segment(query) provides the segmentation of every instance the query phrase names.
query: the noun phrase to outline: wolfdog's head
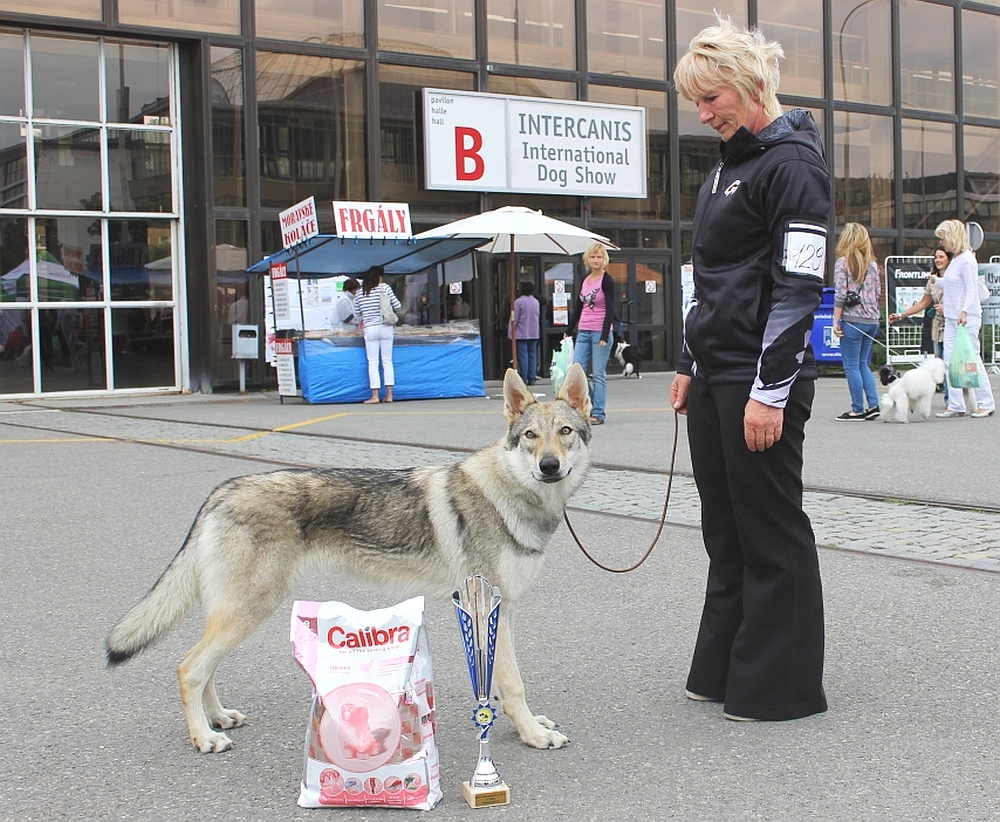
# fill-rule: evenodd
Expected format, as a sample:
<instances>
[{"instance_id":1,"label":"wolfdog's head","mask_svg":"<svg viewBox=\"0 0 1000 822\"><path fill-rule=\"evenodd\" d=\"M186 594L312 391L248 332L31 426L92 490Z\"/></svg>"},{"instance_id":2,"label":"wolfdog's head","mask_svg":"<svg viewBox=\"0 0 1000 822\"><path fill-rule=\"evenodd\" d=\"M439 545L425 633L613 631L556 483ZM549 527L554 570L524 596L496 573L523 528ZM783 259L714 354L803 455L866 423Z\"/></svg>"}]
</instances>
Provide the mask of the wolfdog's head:
<instances>
[{"instance_id":1,"label":"wolfdog's head","mask_svg":"<svg viewBox=\"0 0 1000 822\"><path fill-rule=\"evenodd\" d=\"M591 409L586 375L580 364L574 364L568 371L555 401L539 403L514 369L507 370L504 382L505 415L509 424L505 447L511 455L523 457L521 464L535 482L558 483L576 470L578 485L589 467L591 430L588 422Z\"/></svg>"}]
</instances>

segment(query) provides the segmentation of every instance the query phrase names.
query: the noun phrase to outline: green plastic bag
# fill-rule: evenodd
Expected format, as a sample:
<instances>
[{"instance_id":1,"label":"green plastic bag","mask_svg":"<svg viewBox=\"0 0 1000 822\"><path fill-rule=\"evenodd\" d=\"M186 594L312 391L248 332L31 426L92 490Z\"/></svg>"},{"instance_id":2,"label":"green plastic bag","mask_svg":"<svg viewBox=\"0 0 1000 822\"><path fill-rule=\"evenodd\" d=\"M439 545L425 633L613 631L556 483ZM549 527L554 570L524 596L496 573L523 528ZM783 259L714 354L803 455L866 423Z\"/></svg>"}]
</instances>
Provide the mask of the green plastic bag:
<instances>
[{"instance_id":1,"label":"green plastic bag","mask_svg":"<svg viewBox=\"0 0 1000 822\"><path fill-rule=\"evenodd\" d=\"M976 388L980 387L979 368L979 359L968 330L965 325L959 325L957 331L955 342L951 352L949 364L949 386L957 389Z\"/></svg>"},{"instance_id":2,"label":"green plastic bag","mask_svg":"<svg viewBox=\"0 0 1000 822\"><path fill-rule=\"evenodd\" d=\"M573 362L574 346L572 338L567 337L562 340L560 351L553 351L550 369L550 380L552 387L553 395L557 395L565 376Z\"/></svg>"}]
</instances>

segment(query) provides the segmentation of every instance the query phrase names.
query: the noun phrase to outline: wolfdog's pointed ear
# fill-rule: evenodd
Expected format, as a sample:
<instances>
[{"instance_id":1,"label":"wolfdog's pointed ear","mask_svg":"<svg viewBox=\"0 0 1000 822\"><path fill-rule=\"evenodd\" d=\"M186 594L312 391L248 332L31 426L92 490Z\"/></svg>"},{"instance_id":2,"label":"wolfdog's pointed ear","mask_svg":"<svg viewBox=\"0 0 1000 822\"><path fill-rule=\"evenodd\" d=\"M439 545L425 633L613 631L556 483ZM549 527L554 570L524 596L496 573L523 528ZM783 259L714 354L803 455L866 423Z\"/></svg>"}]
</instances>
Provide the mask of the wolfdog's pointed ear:
<instances>
[{"instance_id":1,"label":"wolfdog's pointed ear","mask_svg":"<svg viewBox=\"0 0 1000 822\"><path fill-rule=\"evenodd\" d=\"M525 384L515 369L508 369L505 375L503 389L505 405L504 411L508 422L512 422L522 414L527 406L537 401L532 393Z\"/></svg>"},{"instance_id":2,"label":"wolfdog's pointed ear","mask_svg":"<svg viewBox=\"0 0 1000 822\"><path fill-rule=\"evenodd\" d=\"M574 363L568 371L558 394L558 399L562 399L579 412L585 417L589 418L592 406L589 395L589 387L585 371L579 363Z\"/></svg>"}]
</instances>

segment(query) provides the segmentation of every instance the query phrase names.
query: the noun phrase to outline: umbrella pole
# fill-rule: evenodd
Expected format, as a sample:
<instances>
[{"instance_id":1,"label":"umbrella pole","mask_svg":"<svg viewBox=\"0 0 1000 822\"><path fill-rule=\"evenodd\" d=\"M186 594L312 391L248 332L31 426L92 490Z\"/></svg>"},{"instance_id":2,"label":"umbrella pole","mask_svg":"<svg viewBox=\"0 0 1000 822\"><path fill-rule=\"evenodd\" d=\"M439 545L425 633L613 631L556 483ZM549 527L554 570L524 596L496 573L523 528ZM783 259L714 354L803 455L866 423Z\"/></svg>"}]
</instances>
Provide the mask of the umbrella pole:
<instances>
[{"instance_id":1,"label":"umbrella pole","mask_svg":"<svg viewBox=\"0 0 1000 822\"><path fill-rule=\"evenodd\" d=\"M516 260L515 251L515 235L510 234L509 274L510 304L510 317L509 322L511 345L511 358L514 370L518 370L518 365L516 345L516 329L514 325L515 303L515 264Z\"/></svg>"}]
</instances>

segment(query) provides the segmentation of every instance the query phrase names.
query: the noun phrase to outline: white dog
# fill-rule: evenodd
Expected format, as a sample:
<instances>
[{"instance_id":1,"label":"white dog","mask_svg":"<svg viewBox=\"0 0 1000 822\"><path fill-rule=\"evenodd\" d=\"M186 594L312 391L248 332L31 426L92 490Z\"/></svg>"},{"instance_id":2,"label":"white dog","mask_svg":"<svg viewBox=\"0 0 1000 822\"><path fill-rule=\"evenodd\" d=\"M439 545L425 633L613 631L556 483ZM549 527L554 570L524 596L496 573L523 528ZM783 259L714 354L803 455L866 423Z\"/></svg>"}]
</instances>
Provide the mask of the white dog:
<instances>
[{"instance_id":1,"label":"white dog","mask_svg":"<svg viewBox=\"0 0 1000 822\"><path fill-rule=\"evenodd\" d=\"M917 412L926 420L930 418L932 401L937 385L943 382L947 373L947 366L941 358L932 357L924 360L917 368L905 372L889 384L888 390L880 399L880 415L882 420L886 422L894 419L904 423L909 422L909 412Z\"/></svg>"}]
</instances>

